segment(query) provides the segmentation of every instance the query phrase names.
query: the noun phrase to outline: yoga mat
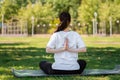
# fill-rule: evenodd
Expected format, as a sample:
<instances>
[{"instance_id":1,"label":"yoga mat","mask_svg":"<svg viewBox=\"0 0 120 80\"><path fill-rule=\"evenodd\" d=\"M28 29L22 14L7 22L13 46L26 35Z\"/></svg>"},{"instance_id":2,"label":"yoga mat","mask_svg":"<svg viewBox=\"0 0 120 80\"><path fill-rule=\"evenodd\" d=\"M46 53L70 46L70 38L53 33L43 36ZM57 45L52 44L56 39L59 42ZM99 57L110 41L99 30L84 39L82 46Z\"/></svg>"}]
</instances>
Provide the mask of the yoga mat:
<instances>
[{"instance_id":1,"label":"yoga mat","mask_svg":"<svg viewBox=\"0 0 120 80\"><path fill-rule=\"evenodd\" d=\"M115 68L110 70L111 69L85 69L82 74L62 74L58 75L56 74L52 75L48 75L46 74L41 70L18 70L12 69L12 72L15 77L34 77L47 76L66 76L75 75L86 76L99 75L107 75L120 74L120 65L117 65Z\"/></svg>"}]
</instances>

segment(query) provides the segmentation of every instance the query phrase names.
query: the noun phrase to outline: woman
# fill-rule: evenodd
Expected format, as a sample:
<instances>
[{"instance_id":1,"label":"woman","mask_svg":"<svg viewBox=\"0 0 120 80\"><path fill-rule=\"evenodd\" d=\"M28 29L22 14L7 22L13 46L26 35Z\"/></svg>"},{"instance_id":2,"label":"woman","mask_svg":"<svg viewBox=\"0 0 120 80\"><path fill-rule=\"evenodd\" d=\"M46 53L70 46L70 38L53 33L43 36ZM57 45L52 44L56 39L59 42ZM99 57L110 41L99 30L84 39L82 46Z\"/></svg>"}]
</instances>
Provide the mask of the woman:
<instances>
[{"instance_id":1,"label":"woman","mask_svg":"<svg viewBox=\"0 0 120 80\"><path fill-rule=\"evenodd\" d=\"M84 69L86 66L86 62L83 60L78 60L78 53L81 52L86 52L86 48L85 45L80 36L77 32L69 30L69 25L71 21L71 17L69 13L67 12L62 12L59 17L60 21L60 23L57 29L53 34L50 39L47 45L46 52L49 53L54 53L54 58L55 62L53 64L46 61L41 61L39 64L40 68L47 74L78 74L82 73Z\"/></svg>"}]
</instances>

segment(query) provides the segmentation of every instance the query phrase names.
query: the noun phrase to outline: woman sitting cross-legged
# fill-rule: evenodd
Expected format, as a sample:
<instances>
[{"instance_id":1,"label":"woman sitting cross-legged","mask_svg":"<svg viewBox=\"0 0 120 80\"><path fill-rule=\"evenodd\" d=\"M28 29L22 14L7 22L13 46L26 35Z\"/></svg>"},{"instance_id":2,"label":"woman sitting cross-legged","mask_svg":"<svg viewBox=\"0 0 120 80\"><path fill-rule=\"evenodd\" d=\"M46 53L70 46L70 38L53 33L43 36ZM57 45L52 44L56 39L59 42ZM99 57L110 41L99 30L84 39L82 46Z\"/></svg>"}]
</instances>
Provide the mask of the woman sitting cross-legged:
<instances>
[{"instance_id":1,"label":"woman sitting cross-legged","mask_svg":"<svg viewBox=\"0 0 120 80\"><path fill-rule=\"evenodd\" d=\"M59 17L60 21L60 23L58 27L51 37L47 45L46 50L47 53L54 53L54 58L55 62L54 63L50 63L46 61L41 61L39 64L40 69L41 69L47 74L81 74L85 68L86 66L86 61L82 60L78 60L78 53L82 52L86 52L86 47L82 39L78 33L74 31L72 31L69 29L69 25L71 21L71 17L69 13L67 12L62 12Z\"/></svg>"}]
</instances>

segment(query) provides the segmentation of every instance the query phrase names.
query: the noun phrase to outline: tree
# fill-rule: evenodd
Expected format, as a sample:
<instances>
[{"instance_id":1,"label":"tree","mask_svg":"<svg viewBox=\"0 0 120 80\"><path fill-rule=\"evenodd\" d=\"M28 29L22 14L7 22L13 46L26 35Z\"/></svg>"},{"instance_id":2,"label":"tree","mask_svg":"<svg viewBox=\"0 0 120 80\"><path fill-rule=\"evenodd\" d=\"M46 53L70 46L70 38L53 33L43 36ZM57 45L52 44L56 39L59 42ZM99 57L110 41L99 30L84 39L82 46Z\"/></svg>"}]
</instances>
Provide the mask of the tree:
<instances>
[{"instance_id":1,"label":"tree","mask_svg":"<svg viewBox=\"0 0 120 80\"><path fill-rule=\"evenodd\" d=\"M51 5L46 3L45 6L44 4L43 6L41 2L37 2L34 4L33 5L30 1L29 4L25 7L23 7L20 9L18 15L19 13L18 18L23 20L27 20L29 28L29 33L31 33L31 20L32 22L31 18L34 17L35 28L38 26L36 25L41 25L41 30L43 32L44 31L44 27L42 25L44 24L48 24L50 20L54 17L53 12L51 6Z\"/></svg>"},{"instance_id":2,"label":"tree","mask_svg":"<svg viewBox=\"0 0 120 80\"><path fill-rule=\"evenodd\" d=\"M82 0L82 2L80 6L79 5L78 14L79 12L78 17L78 19L82 25L82 27L80 31L82 33L88 33L88 34L93 32L92 29L93 29L92 26L92 21L95 17L94 14L96 11L97 15L98 27L97 25L98 29L97 27L98 31L97 29L98 32L101 28L107 29L103 31L107 31L107 34L109 34L110 29L109 31L110 25L109 27L110 16L112 20L112 22L113 24L111 25L116 26L116 20L120 20L120 13L119 15L120 11L118 10L120 7L120 1L118 0ZM117 29L115 30L114 28L115 32Z\"/></svg>"},{"instance_id":3,"label":"tree","mask_svg":"<svg viewBox=\"0 0 120 80\"><path fill-rule=\"evenodd\" d=\"M100 0L82 0L82 2L80 6L79 5L78 14L78 19L82 25L83 28L82 28L80 32L83 33L88 33L88 34L92 33L92 21L94 18L94 13L97 12L98 12L99 4L98 5L99 1Z\"/></svg>"},{"instance_id":4,"label":"tree","mask_svg":"<svg viewBox=\"0 0 120 80\"><path fill-rule=\"evenodd\" d=\"M100 7L99 6L98 13L99 13L99 18L101 23L102 22L103 25L101 25L102 28L105 28L106 30L105 31L106 33L109 34L110 32L109 28L110 28L109 21L110 21L110 19L112 19L112 26L114 26L113 28L115 31L117 31L117 28L115 27L116 26L116 21L120 19L120 14L119 13L120 13L120 11L118 10L120 8L120 5L119 4L120 4L120 1L119 0L114 0L114 1L106 1L106 2L100 4ZM118 27L118 28L120 28ZM116 30L115 29L116 29Z\"/></svg>"},{"instance_id":5,"label":"tree","mask_svg":"<svg viewBox=\"0 0 120 80\"><path fill-rule=\"evenodd\" d=\"M62 11L66 11L70 12L70 13L72 17L72 24L76 26L75 27L74 28L78 30L80 33L91 34L92 34L93 26L92 28L93 23L93 19L95 19L95 15L94 14L96 11L97 15L98 27L97 30L98 28L97 32L98 31L103 27L107 29L107 33L109 33L109 23L110 19L112 19L112 23L113 29L115 33L118 32L119 28L118 25L119 27L120 15L120 9L119 11L120 5L120 0L3 0L2 4L0 1L0 17L4 14L5 19L3 20L6 22L13 19L14 18L22 20L26 20L28 22L29 30L30 31L31 25L31 17L34 16L35 20L34 19L35 24L35 28L37 29L36 25L40 26L40 27L42 31L40 32L48 31L46 30L51 29L55 28L56 27L52 25L51 27L41 27L43 23L48 25L48 23L55 24L59 22L58 20L58 16ZM100 24L103 23L101 22L106 23L106 26ZM78 24L76 23L80 23L80 26L77 26L74 24ZM42 29L46 28L48 29L44 30ZM1 17L0 20L1 22ZM50 31L52 30L49 30Z\"/></svg>"},{"instance_id":6,"label":"tree","mask_svg":"<svg viewBox=\"0 0 120 80\"><path fill-rule=\"evenodd\" d=\"M72 17L73 18L77 18L78 15L77 10L77 9L81 3L81 0L58 0L60 1L56 0L47 0L48 2L48 3L52 4L52 7L55 12L56 12L55 15L58 16L58 14L62 12L62 11L66 11L71 13Z\"/></svg>"},{"instance_id":7,"label":"tree","mask_svg":"<svg viewBox=\"0 0 120 80\"><path fill-rule=\"evenodd\" d=\"M16 15L18 11L18 8L17 3L16 5L14 0L4 0L2 4L0 5L2 6L1 9L1 14L0 12L1 16L3 13L5 20L6 21L12 18Z\"/></svg>"}]
</instances>

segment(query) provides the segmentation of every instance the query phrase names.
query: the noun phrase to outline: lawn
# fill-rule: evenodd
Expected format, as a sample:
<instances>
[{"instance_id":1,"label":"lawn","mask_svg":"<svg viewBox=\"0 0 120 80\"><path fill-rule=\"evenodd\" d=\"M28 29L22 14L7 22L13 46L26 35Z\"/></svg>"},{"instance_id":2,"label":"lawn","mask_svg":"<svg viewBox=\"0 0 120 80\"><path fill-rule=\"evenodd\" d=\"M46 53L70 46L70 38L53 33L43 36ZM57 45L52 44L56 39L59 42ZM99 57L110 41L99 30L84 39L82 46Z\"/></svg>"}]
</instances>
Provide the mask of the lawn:
<instances>
[{"instance_id":1,"label":"lawn","mask_svg":"<svg viewBox=\"0 0 120 80\"><path fill-rule=\"evenodd\" d=\"M48 38L42 37L36 36L38 37L0 37L0 80L120 80L120 75L116 75L98 76L73 76L55 77L38 77L18 78L14 77L11 72L11 68L22 69L39 69L38 65L41 60L47 60L51 62L53 62L54 61L53 56L53 54L46 54L45 49L47 42L50 39ZM79 53L79 59L83 59L87 61L87 69L97 69L95 68L102 69L110 69L114 68L115 65L120 64L120 37L95 37L90 36L86 37L83 37L83 41L84 39L86 46L87 44L87 52L85 53Z\"/></svg>"}]
</instances>

